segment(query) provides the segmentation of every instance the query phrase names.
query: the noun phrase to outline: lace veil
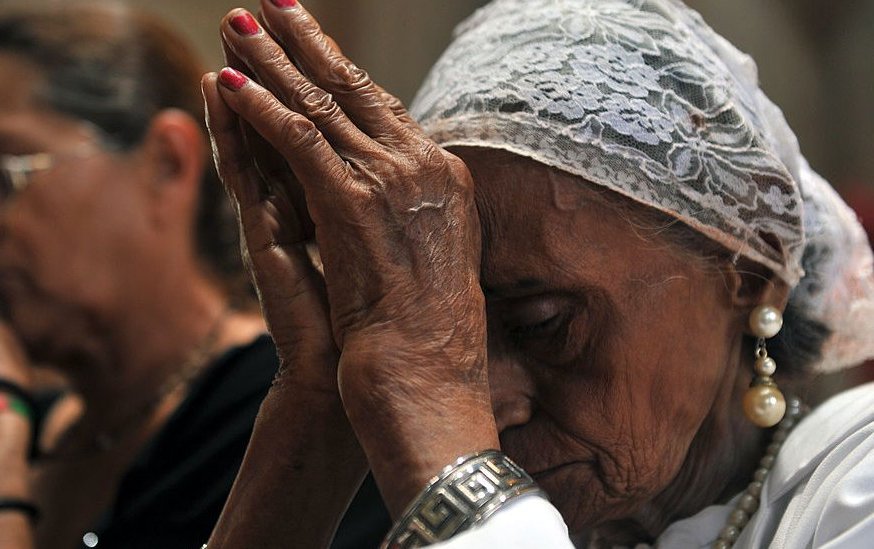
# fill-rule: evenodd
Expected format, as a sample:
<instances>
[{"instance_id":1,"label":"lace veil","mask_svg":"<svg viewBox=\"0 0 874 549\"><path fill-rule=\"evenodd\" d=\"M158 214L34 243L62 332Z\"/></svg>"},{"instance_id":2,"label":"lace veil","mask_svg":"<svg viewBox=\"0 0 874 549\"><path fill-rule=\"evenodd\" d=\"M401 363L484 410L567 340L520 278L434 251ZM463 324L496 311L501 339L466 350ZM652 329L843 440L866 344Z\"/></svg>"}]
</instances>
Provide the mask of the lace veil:
<instances>
[{"instance_id":1,"label":"lace veil","mask_svg":"<svg viewBox=\"0 0 874 549\"><path fill-rule=\"evenodd\" d=\"M779 109L759 89L755 63L707 26L698 14L677 0L495 0L460 25L453 42L429 74L410 111L427 133L443 146L464 145L504 149L582 177L674 217L741 255L768 267L794 287L790 299L834 331L817 369L832 370L854 365L874 355L874 279L871 250L855 215L824 180L810 169Z\"/></svg>"}]
</instances>

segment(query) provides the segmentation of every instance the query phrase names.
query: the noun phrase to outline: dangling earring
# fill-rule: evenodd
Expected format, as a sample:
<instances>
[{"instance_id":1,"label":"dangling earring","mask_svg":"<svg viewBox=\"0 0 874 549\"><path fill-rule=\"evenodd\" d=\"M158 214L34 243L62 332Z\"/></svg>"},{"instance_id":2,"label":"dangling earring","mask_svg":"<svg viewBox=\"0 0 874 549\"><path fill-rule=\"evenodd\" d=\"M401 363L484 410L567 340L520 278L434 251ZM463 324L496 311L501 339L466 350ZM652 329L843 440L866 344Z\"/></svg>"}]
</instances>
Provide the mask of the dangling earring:
<instances>
[{"instance_id":1,"label":"dangling earring","mask_svg":"<svg viewBox=\"0 0 874 549\"><path fill-rule=\"evenodd\" d=\"M767 428L776 425L783 418L786 408L785 398L771 377L777 368L774 360L768 356L765 341L778 333L782 326L783 320L779 310L769 305L760 305L751 312L749 319L749 325L754 335L758 337L755 353L755 370L756 374L743 400L743 406L745 414L750 421L760 427Z\"/></svg>"}]
</instances>

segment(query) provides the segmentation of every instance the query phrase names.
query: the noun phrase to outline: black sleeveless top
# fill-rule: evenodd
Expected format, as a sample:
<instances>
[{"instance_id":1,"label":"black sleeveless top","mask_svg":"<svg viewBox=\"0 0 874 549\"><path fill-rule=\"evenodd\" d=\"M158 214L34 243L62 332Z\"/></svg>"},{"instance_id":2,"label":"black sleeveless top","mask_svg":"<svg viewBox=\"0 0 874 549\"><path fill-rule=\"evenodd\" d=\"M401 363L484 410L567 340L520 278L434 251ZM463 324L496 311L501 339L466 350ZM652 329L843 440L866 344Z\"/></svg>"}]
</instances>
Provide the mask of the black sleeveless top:
<instances>
[{"instance_id":1,"label":"black sleeveless top","mask_svg":"<svg viewBox=\"0 0 874 549\"><path fill-rule=\"evenodd\" d=\"M234 348L217 359L192 385L187 397L152 441L146 445L124 476L114 502L78 547L104 549L198 549L207 541L227 498L246 449L258 410L278 367L278 362L272 340L265 335L244 346ZM332 548L337 549L365 549L377 547L391 524L372 479L369 475L342 522Z\"/></svg>"}]
</instances>

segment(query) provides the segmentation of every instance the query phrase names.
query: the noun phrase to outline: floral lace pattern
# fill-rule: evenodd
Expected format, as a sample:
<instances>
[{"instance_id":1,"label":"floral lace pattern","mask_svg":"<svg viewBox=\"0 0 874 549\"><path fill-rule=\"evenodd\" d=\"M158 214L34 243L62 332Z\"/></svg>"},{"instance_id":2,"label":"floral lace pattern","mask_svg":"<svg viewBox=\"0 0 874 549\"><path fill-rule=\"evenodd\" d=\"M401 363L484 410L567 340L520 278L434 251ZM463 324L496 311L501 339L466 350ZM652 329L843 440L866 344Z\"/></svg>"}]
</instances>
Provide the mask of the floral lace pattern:
<instances>
[{"instance_id":1,"label":"floral lace pattern","mask_svg":"<svg viewBox=\"0 0 874 549\"><path fill-rule=\"evenodd\" d=\"M505 149L571 173L674 216L732 250L770 268L794 287L804 276L803 267L818 273L833 271L810 263L814 256L836 262L832 248L820 239L813 254L804 230L823 223L802 218L821 212L804 201L823 193L801 187L828 185L810 176L793 136L778 110L759 90L754 63L705 25L698 14L676 0L494 0L457 28L455 40L432 70L413 104L412 113L428 134L443 146L466 145ZM813 302L828 284L803 282L792 297ZM859 225L842 202L828 211L843 224ZM874 285L869 283L868 327L872 326Z\"/></svg>"}]
</instances>

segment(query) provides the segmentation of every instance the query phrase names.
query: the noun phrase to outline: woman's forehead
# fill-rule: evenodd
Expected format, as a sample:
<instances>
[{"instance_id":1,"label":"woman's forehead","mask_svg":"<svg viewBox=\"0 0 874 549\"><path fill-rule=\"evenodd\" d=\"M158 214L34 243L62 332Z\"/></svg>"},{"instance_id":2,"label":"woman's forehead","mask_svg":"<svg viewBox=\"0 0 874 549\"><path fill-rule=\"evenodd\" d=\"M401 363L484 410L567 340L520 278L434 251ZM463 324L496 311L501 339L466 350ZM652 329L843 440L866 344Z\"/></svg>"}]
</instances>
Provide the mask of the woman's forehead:
<instances>
[{"instance_id":1,"label":"woman's forehead","mask_svg":"<svg viewBox=\"0 0 874 549\"><path fill-rule=\"evenodd\" d=\"M477 205L484 231L492 238L501 239L505 231L526 232L533 236L540 229L575 223L574 216L568 214L580 210L591 209L602 210L608 201L603 197L603 193L581 178L520 156L497 149L459 149L454 150L467 164L474 180Z\"/></svg>"},{"instance_id":2,"label":"woman's forehead","mask_svg":"<svg viewBox=\"0 0 874 549\"><path fill-rule=\"evenodd\" d=\"M546 293L552 291L574 291L578 288L597 288L616 295L638 291L629 286L654 285L681 272L687 275L683 258L670 246L638 230L623 212L624 204L607 190L598 188L575 176L502 151L479 151L454 151L466 161L473 175L482 232L481 284L490 295L526 293Z\"/></svg>"},{"instance_id":3,"label":"woman's forehead","mask_svg":"<svg viewBox=\"0 0 874 549\"><path fill-rule=\"evenodd\" d=\"M501 163L472 161L469 165L473 173L482 235L482 283L488 289L508 289L508 293L519 291L533 291L559 285L567 287L592 285L592 280L585 273L594 269L596 258L602 255L605 247L624 246L623 237L614 233L622 227L601 223L607 209L580 181L551 169L526 162ZM614 256L623 253L621 248L612 252Z\"/></svg>"}]
</instances>

